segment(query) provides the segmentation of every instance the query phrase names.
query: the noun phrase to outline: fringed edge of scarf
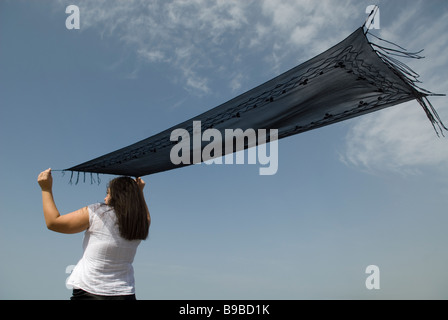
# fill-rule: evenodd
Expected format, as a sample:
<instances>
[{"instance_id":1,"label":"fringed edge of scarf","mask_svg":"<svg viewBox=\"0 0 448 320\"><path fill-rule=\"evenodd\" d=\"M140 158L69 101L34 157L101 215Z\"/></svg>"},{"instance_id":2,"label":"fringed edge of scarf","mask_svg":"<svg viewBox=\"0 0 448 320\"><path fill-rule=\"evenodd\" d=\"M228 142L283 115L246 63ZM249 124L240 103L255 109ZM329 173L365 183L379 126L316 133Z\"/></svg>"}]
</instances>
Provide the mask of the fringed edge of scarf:
<instances>
[{"instance_id":1,"label":"fringed edge of scarf","mask_svg":"<svg viewBox=\"0 0 448 320\"><path fill-rule=\"evenodd\" d=\"M425 57L420 55L423 49L417 52L409 52L404 48L392 42L383 39L369 32L371 30L364 26L366 30L363 34L372 36L380 41L393 45L395 48L383 46L373 42L367 39L372 48L382 61L413 89L413 94L415 98L424 110L427 117L431 123L438 137L444 136L444 130L448 132L448 128L444 124L437 112L429 100L427 96L445 96L445 94L437 94L429 91L417 85L419 83L423 83L417 79L421 76L404 63L393 57L395 56L404 58L421 59ZM373 10L371 14L374 14Z\"/></svg>"},{"instance_id":2,"label":"fringed edge of scarf","mask_svg":"<svg viewBox=\"0 0 448 320\"><path fill-rule=\"evenodd\" d=\"M70 177L69 184L71 185L75 184L76 185L82 180L83 183L86 183L86 175L88 180L88 175L90 175L90 183L91 185L96 184L100 185L101 182L100 173L86 172L67 170L51 170L53 171L57 171L61 172L63 177L65 176L66 172L70 172Z\"/></svg>"}]
</instances>

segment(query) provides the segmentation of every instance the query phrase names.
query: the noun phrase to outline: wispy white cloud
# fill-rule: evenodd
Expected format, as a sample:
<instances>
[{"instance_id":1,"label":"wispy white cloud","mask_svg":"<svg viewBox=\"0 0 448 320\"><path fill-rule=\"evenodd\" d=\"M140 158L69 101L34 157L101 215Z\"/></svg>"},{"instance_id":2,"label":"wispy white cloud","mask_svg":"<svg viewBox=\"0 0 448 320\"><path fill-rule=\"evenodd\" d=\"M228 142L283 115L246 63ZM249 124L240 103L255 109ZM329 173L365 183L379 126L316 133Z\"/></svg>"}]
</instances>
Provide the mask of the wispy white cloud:
<instances>
[{"instance_id":1,"label":"wispy white cloud","mask_svg":"<svg viewBox=\"0 0 448 320\"><path fill-rule=\"evenodd\" d=\"M262 18L257 22L256 31L251 40L252 44L260 45L265 42L271 44L269 52L265 60L274 73L284 71L284 61L292 61L302 62L322 52L338 42L354 30L353 26L360 26L361 17L363 13L363 5L349 0L333 1L324 0L320 1L305 0L301 1L289 0L285 1L265 0L261 2ZM346 23L352 20L354 24Z\"/></svg>"},{"instance_id":2,"label":"wispy white cloud","mask_svg":"<svg viewBox=\"0 0 448 320\"><path fill-rule=\"evenodd\" d=\"M231 79L230 83L230 87L233 92L235 92L241 88L243 79L244 79L244 75L240 72L239 72Z\"/></svg>"},{"instance_id":3,"label":"wispy white cloud","mask_svg":"<svg viewBox=\"0 0 448 320\"><path fill-rule=\"evenodd\" d=\"M137 50L137 54L150 62L169 62L170 60L171 59L167 59L162 51L155 49L157 50L151 50L142 48Z\"/></svg>"},{"instance_id":4,"label":"wispy white cloud","mask_svg":"<svg viewBox=\"0 0 448 320\"><path fill-rule=\"evenodd\" d=\"M409 102L402 105L384 110L362 117L350 128L346 138L346 144L344 153L341 158L345 163L359 167L372 173L385 172L391 172L401 174L418 174L428 167L439 168L446 172L448 168L448 139L438 137L417 102Z\"/></svg>"},{"instance_id":5,"label":"wispy white cloud","mask_svg":"<svg viewBox=\"0 0 448 320\"><path fill-rule=\"evenodd\" d=\"M129 50L133 50L140 59L149 63L165 63L180 75L186 89L199 94L210 93L213 78L220 77L220 81L227 81L232 92L241 88L245 79L238 73L247 61L241 58L241 52L264 54L265 69L277 73L291 66L291 60L306 59L335 43L334 32L343 35L351 28L344 27L346 19L356 13L361 14L355 5L349 6L350 1L309 1L237 0L176 0L166 1L120 0L96 1L77 0L76 4L81 8L81 30L94 30L100 33L102 37L112 37L121 41ZM62 5L68 4L69 0L59 0ZM139 73L133 70L134 77Z\"/></svg>"},{"instance_id":6,"label":"wispy white cloud","mask_svg":"<svg viewBox=\"0 0 448 320\"><path fill-rule=\"evenodd\" d=\"M148 63L166 63L182 75L186 89L194 91L198 94L208 93L210 89L208 73L213 69L229 59L222 48L227 47L231 51L232 38L237 32L242 33L247 23L247 7L251 5L251 1L235 1L231 0L221 1L194 0L150 1L135 0L121 1L87 1L81 0L76 3L80 7L82 18L82 30L94 29L100 33L102 37L112 37L120 40L123 44L135 52L138 57ZM60 1L65 5L66 1Z\"/></svg>"},{"instance_id":7,"label":"wispy white cloud","mask_svg":"<svg viewBox=\"0 0 448 320\"><path fill-rule=\"evenodd\" d=\"M289 40L298 48L302 48L310 45L312 49L309 53L316 54L328 48L328 44L336 34L343 35L347 32L351 32L352 25L346 23L349 17L352 19L359 17L361 13L359 9L364 7L355 5L353 1L314 1L310 0L298 1L286 1L264 0L262 6L264 15L272 19L272 26L275 30L275 37L279 36ZM316 44L323 43L323 46Z\"/></svg>"}]
</instances>

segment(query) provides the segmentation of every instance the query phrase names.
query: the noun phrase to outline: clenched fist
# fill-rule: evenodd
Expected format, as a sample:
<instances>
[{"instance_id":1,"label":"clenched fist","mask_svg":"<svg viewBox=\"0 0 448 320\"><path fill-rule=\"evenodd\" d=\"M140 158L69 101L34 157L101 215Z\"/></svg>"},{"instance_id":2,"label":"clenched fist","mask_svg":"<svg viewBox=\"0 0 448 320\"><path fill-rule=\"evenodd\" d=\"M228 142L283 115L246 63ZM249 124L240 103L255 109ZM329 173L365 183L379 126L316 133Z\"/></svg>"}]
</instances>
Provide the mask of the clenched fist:
<instances>
[{"instance_id":1,"label":"clenched fist","mask_svg":"<svg viewBox=\"0 0 448 320\"><path fill-rule=\"evenodd\" d=\"M53 180L51 174L51 168L48 169L40 173L37 180L38 180L38 183L42 190L43 191L51 191L52 189L52 184Z\"/></svg>"}]
</instances>

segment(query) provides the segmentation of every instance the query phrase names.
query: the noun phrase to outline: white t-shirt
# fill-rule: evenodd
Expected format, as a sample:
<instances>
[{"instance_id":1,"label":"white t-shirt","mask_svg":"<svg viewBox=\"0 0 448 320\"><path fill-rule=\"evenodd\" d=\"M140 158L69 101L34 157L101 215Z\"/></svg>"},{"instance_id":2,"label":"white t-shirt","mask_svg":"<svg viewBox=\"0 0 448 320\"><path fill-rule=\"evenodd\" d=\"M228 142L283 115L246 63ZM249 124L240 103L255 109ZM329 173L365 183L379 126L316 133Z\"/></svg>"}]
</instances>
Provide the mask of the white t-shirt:
<instances>
[{"instance_id":1,"label":"white t-shirt","mask_svg":"<svg viewBox=\"0 0 448 320\"><path fill-rule=\"evenodd\" d=\"M90 293L100 295L129 295L135 293L134 273L132 264L136 253L137 248L142 240L134 240L130 241L121 237L119 231L116 221L116 216L113 208L104 204L98 203L88 206L89 216L89 227L86 231L84 236L83 247L84 251L82 257L67 280L67 284Z\"/></svg>"}]
</instances>

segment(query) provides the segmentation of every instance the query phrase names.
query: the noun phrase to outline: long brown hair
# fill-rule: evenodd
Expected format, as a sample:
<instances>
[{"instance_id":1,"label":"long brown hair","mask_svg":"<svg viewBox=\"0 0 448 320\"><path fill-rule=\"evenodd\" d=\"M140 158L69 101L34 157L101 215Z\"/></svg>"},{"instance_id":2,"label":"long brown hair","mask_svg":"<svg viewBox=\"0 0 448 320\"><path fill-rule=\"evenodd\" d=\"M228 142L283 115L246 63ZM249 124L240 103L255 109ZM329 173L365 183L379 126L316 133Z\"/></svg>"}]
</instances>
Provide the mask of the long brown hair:
<instances>
[{"instance_id":1,"label":"long brown hair","mask_svg":"<svg viewBox=\"0 0 448 320\"><path fill-rule=\"evenodd\" d=\"M120 233L122 237L128 240L144 240L147 238L149 230L149 225L147 208L143 193L140 189L135 180L129 177L118 177L110 181L108 185L108 192L110 197L108 205L114 208Z\"/></svg>"}]
</instances>

